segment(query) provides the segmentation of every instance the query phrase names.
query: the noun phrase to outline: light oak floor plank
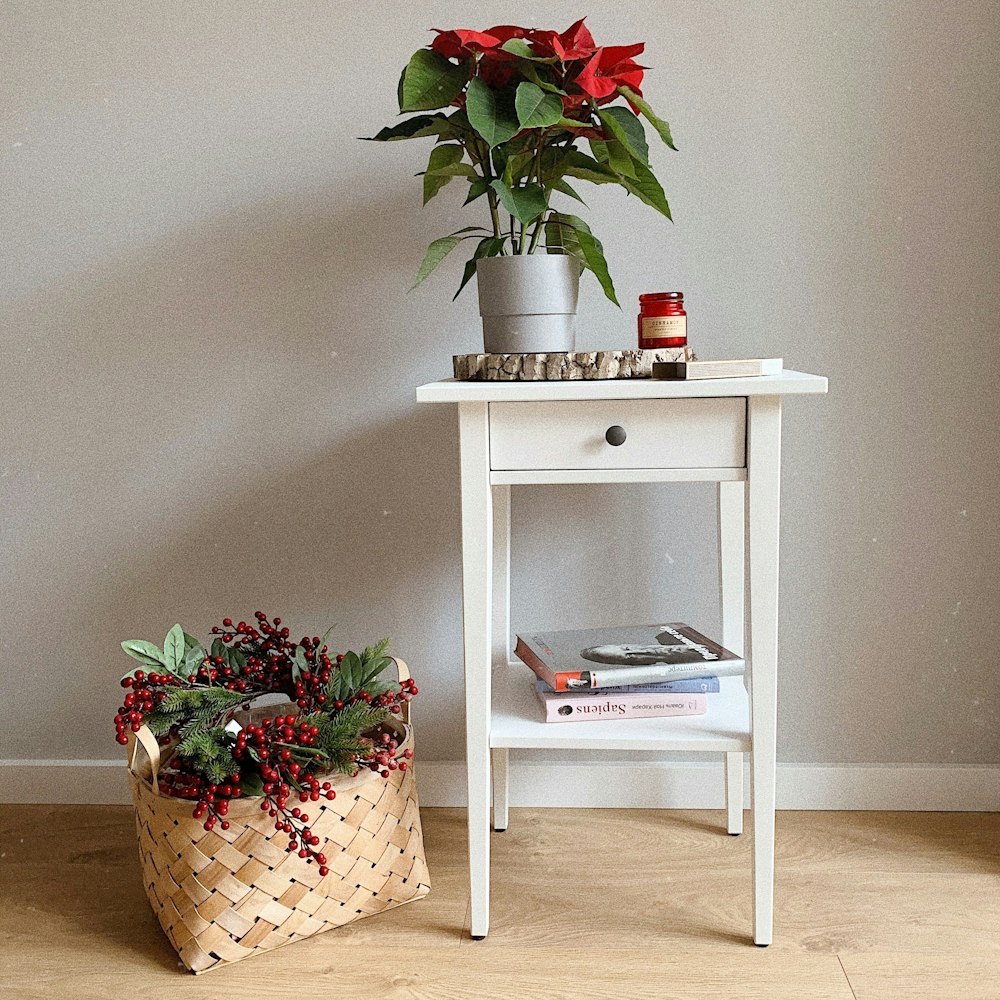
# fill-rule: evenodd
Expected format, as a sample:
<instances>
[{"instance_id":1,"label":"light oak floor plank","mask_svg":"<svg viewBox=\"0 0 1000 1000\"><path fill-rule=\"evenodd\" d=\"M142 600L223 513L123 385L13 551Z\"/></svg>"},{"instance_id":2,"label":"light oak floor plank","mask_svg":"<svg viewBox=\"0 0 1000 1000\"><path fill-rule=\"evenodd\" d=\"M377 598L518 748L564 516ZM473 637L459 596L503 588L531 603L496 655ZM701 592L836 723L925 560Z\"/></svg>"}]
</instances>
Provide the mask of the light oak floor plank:
<instances>
[{"instance_id":1,"label":"light oak floor plank","mask_svg":"<svg viewBox=\"0 0 1000 1000\"><path fill-rule=\"evenodd\" d=\"M858 1000L996 1000L1000 995L1000 955L964 953L939 955L870 952L844 956L842 963Z\"/></svg>"},{"instance_id":2,"label":"light oak floor plank","mask_svg":"<svg viewBox=\"0 0 1000 1000\"><path fill-rule=\"evenodd\" d=\"M1000 956L1000 816L993 814L862 813L780 813L778 818L775 944L764 950L751 945L750 836L727 837L722 811L512 810L509 832L493 836L493 916L490 936L480 943L469 940L464 810L423 809L425 839L433 889L426 899L197 979L179 973L175 956L151 914L139 881L133 820L128 807L0 806L0 997L30 1000L190 997L196 1000L255 995L301 1000L303 981L313 996L365 998L566 997L700 997L900 1000L1000 998L996 963Z\"/></svg>"},{"instance_id":3,"label":"light oak floor plank","mask_svg":"<svg viewBox=\"0 0 1000 1000\"><path fill-rule=\"evenodd\" d=\"M429 948L396 947L368 961L354 949L335 949L328 942L321 961L315 948L304 958L299 944L293 954L277 952L194 978L166 970L120 967L90 977L84 968L70 964L49 969L41 978L0 989L0 996L29 1000L48 1000L53 997L87 1000L163 1000L164 996L184 1000L217 1000L264 996L271 1000L300 1000L304 997L321 997L333 1000L541 1000L620 1000L624 997L663 1000L854 1000L837 958L829 956L795 957L755 953L751 962L731 956L704 963L697 954L666 957L633 950L605 949L598 956L589 951L535 949L524 957L483 953L452 961Z\"/></svg>"}]
</instances>

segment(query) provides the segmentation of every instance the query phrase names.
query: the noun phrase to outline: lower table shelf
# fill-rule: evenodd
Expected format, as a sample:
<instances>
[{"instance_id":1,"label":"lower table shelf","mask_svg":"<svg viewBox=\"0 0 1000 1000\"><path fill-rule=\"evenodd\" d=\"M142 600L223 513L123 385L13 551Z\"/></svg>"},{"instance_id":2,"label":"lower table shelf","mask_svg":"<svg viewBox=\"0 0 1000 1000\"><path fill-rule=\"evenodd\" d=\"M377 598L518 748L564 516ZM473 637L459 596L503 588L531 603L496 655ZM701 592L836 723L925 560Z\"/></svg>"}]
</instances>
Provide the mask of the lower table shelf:
<instances>
[{"instance_id":1,"label":"lower table shelf","mask_svg":"<svg viewBox=\"0 0 1000 1000\"><path fill-rule=\"evenodd\" d=\"M532 690L533 676L526 667L512 665L494 669L490 747L503 748L599 749L726 752L751 750L749 700L741 677L721 678L719 692L708 695L709 709L704 716L601 721L597 722L549 723L542 721L542 711Z\"/></svg>"}]
</instances>

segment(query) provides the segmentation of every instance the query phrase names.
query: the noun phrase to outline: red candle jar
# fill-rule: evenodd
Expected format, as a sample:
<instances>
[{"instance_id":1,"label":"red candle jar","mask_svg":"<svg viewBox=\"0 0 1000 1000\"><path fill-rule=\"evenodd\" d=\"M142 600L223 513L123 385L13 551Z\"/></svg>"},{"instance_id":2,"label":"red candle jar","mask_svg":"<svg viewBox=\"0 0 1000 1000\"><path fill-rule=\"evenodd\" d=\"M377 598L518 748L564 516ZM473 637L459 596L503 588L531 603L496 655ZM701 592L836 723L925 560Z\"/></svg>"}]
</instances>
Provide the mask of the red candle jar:
<instances>
[{"instance_id":1,"label":"red candle jar","mask_svg":"<svg viewBox=\"0 0 1000 1000\"><path fill-rule=\"evenodd\" d=\"M683 300L683 292L661 292L639 295L640 309L638 320L638 343L640 349L650 349L685 346L687 342L686 315Z\"/></svg>"}]
</instances>

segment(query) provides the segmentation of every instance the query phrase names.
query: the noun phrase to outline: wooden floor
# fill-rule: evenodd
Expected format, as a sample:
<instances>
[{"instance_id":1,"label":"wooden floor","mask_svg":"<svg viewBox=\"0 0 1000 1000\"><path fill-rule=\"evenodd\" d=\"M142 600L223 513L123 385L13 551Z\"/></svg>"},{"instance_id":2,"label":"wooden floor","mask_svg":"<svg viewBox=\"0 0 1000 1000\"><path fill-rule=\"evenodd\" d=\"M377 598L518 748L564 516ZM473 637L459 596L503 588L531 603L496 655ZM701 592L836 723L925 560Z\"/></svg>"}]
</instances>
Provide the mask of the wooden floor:
<instances>
[{"instance_id":1,"label":"wooden floor","mask_svg":"<svg viewBox=\"0 0 1000 1000\"><path fill-rule=\"evenodd\" d=\"M480 943L469 939L463 811L425 808L423 819L433 890L426 900L198 978L183 973L150 911L139 882L131 814L127 807L0 806L0 996L27 1000L227 998L388 1000L474 998L738 998L742 1000L998 1000L1000 996L1000 814L858 813L778 813L775 944L764 950L750 944L750 836L728 837L722 813L589 810L512 810L510 830L493 836L493 916L490 936Z\"/></svg>"}]
</instances>

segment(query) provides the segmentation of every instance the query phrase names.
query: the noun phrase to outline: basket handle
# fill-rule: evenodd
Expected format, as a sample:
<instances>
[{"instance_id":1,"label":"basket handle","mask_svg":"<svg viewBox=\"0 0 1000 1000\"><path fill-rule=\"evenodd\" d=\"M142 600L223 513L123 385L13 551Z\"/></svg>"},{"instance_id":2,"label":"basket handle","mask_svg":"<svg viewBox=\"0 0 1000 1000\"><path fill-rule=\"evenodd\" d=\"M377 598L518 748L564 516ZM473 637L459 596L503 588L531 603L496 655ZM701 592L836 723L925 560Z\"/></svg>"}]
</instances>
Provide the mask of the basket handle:
<instances>
[{"instance_id":1,"label":"basket handle","mask_svg":"<svg viewBox=\"0 0 1000 1000\"><path fill-rule=\"evenodd\" d=\"M138 748L140 744L145 751L151 765L151 787L154 795L159 796L158 773L161 760L159 744L149 728L143 724L138 731L131 735L127 757L129 769L136 777L140 777L136 769L136 760Z\"/></svg>"},{"instance_id":2,"label":"basket handle","mask_svg":"<svg viewBox=\"0 0 1000 1000\"><path fill-rule=\"evenodd\" d=\"M394 656L390 657L396 665L398 676L398 680L401 682L410 678L410 673L407 664L400 658ZM404 702L402 706L400 716L405 723L409 725L410 719L410 715L409 702Z\"/></svg>"}]
</instances>

